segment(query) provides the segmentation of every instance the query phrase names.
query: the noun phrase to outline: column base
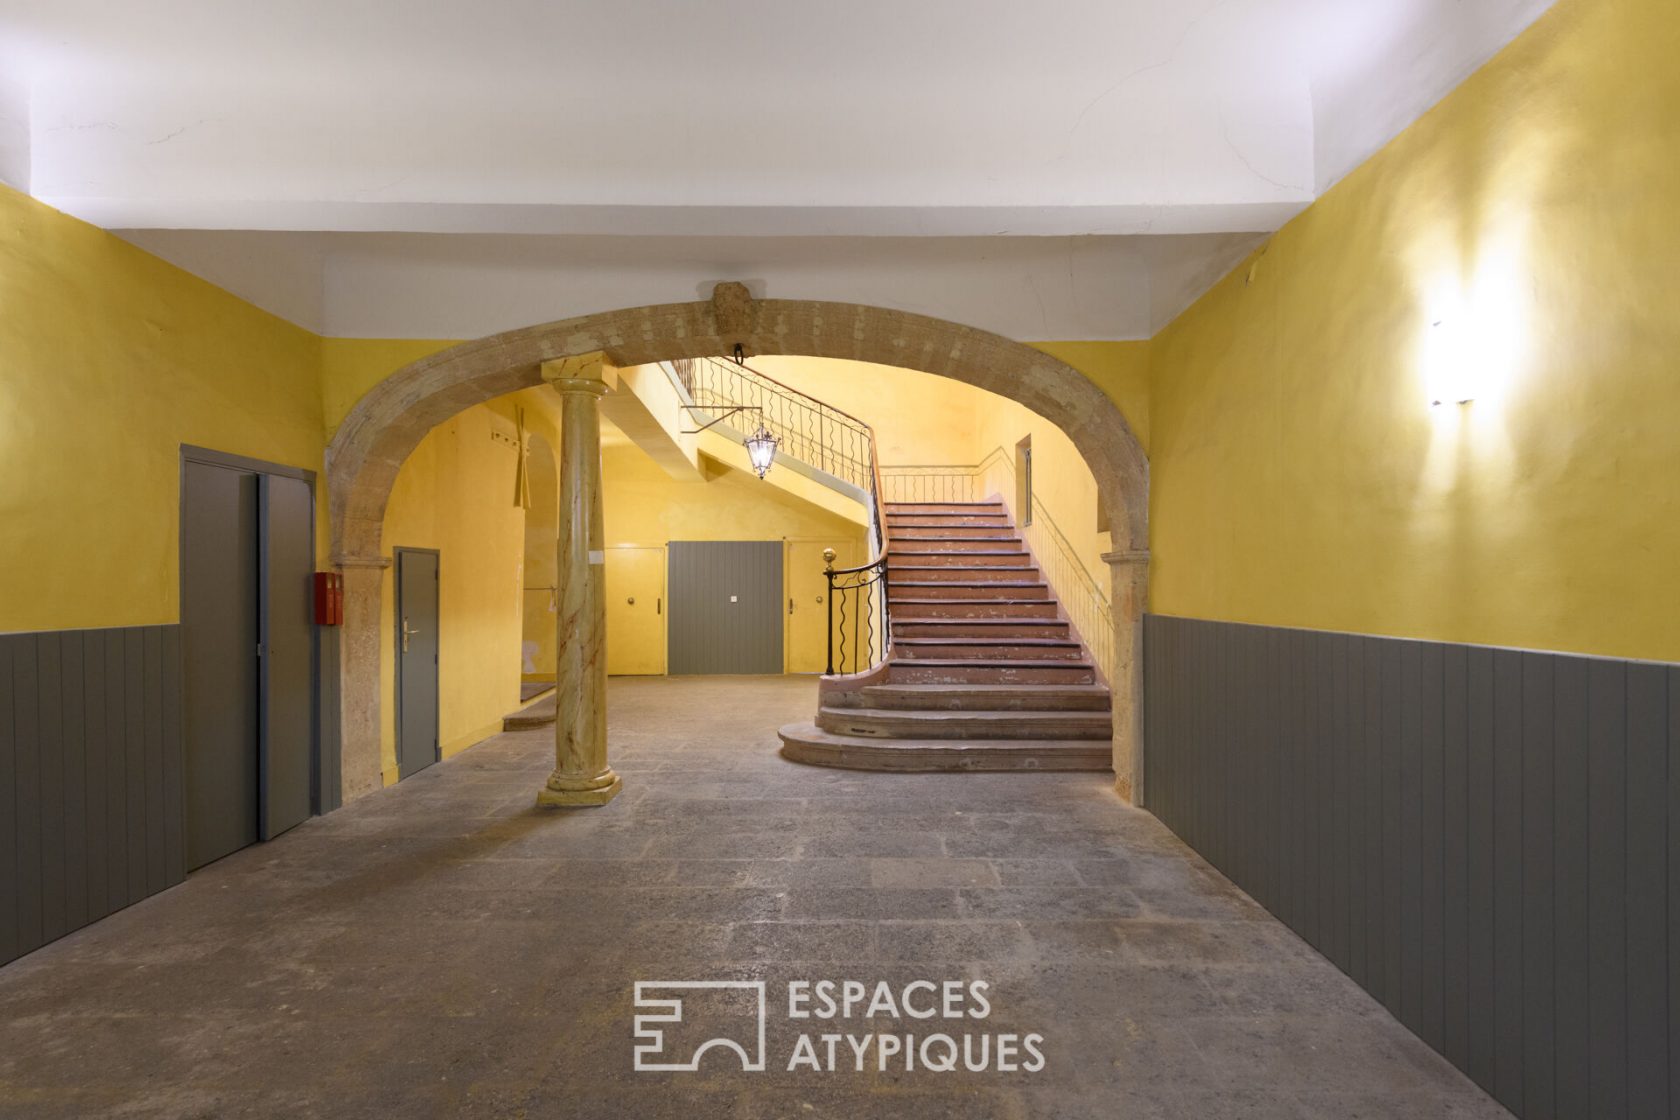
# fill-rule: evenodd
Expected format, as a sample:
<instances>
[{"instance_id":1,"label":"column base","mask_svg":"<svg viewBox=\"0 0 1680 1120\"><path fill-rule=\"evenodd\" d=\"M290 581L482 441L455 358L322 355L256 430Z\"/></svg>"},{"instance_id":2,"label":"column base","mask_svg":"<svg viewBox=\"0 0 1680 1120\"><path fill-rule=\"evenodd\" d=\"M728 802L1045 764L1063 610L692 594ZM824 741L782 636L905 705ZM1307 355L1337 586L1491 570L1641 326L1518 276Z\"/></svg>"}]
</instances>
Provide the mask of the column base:
<instances>
[{"instance_id":1,"label":"column base","mask_svg":"<svg viewBox=\"0 0 1680 1120\"><path fill-rule=\"evenodd\" d=\"M552 776L538 794L536 802L539 807L585 807L606 805L622 791L621 778L609 768L598 775L588 778L569 777L556 774Z\"/></svg>"}]
</instances>

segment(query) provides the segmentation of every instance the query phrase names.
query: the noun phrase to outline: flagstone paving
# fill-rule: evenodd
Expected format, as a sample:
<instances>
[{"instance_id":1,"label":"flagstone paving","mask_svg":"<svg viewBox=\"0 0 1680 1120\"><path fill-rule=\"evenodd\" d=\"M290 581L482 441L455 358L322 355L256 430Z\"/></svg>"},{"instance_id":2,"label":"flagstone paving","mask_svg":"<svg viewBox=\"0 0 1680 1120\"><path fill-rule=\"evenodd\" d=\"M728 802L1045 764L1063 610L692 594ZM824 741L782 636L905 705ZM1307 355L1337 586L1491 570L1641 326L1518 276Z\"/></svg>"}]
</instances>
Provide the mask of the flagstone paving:
<instances>
[{"instance_id":1,"label":"flagstone paving","mask_svg":"<svg viewBox=\"0 0 1680 1120\"><path fill-rule=\"evenodd\" d=\"M533 797L553 762L550 731L505 733L376 795L197 872L187 882L0 969L0 1117L807 1117L1026 1118L1489 1118L1509 1115L1145 813L1119 803L1105 774L881 774L801 767L777 756L776 728L812 710L815 682L797 678L614 679L609 694L612 757L625 793L604 809L541 811ZM764 1071L747 1073L735 1052L709 1049L696 1072L637 1072L633 1067L636 981L764 981L768 1006ZM932 1071L866 1044L863 1072L842 1036L834 1071L787 1067L803 1034L826 1065L824 1035L908 1035L1042 1036L1043 1069ZM986 982L987 1017L788 1019L789 981L887 982L895 1004L913 982ZM693 991L685 1024L666 1024L673 1053L710 1028L754 1042L738 1008Z\"/></svg>"}]
</instances>

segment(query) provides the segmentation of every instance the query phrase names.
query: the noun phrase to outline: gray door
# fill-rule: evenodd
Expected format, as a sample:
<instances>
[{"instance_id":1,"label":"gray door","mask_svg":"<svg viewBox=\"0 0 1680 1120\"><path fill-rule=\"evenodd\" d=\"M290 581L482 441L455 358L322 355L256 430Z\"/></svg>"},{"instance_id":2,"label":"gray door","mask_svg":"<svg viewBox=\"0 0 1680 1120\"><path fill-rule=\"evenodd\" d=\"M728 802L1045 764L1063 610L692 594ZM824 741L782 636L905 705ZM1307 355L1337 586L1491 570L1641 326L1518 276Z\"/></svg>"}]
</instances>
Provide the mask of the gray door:
<instances>
[{"instance_id":1,"label":"gray door","mask_svg":"<svg viewBox=\"0 0 1680 1120\"><path fill-rule=\"evenodd\" d=\"M438 554L430 550L396 549L396 720L399 778L408 777L438 760L438 624L439 611Z\"/></svg>"},{"instance_id":2,"label":"gray door","mask_svg":"<svg viewBox=\"0 0 1680 1120\"><path fill-rule=\"evenodd\" d=\"M714 674L779 674L783 672L783 544L779 541L712 542L673 542L668 546L669 646L668 672L673 675Z\"/></svg>"},{"instance_id":3,"label":"gray door","mask_svg":"<svg viewBox=\"0 0 1680 1120\"><path fill-rule=\"evenodd\" d=\"M313 676L311 599L313 500L310 485L301 479L261 474L259 484L261 520L261 608L263 653L260 681L260 777L259 826L262 839L269 839L304 821L310 814L312 797Z\"/></svg>"},{"instance_id":4,"label":"gray door","mask_svg":"<svg viewBox=\"0 0 1680 1120\"><path fill-rule=\"evenodd\" d=\"M191 870L257 841L258 835L259 620L258 615L258 479L255 473L189 461L184 464L181 544L186 863Z\"/></svg>"}]
</instances>

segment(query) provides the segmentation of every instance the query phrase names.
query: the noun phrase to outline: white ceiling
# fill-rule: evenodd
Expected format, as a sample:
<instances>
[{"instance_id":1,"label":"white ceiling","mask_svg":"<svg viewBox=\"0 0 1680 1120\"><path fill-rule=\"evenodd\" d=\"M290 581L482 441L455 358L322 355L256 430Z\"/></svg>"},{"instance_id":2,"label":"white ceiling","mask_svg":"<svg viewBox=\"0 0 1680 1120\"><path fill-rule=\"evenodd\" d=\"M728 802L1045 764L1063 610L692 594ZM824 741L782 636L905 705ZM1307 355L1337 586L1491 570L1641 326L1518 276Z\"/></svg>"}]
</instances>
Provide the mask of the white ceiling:
<instances>
[{"instance_id":1,"label":"white ceiling","mask_svg":"<svg viewBox=\"0 0 1680 1120\"><path fill-rule=\"evenodd\" d=\"M802 0L430 0L289 0L285 5L244 0L0 0L0 173L57 207L130 237L302 324L332 333L458 336L541 306L543 316L692 295L698 284L738 273L765 281L771 295L816 295L908 307L1028 337L1137 337L1187 298L1182 285L1229 263L1233 247L1277 228L1523 29L1551 0L855 0L843 5Z\"/></svg>"}]
</instances>

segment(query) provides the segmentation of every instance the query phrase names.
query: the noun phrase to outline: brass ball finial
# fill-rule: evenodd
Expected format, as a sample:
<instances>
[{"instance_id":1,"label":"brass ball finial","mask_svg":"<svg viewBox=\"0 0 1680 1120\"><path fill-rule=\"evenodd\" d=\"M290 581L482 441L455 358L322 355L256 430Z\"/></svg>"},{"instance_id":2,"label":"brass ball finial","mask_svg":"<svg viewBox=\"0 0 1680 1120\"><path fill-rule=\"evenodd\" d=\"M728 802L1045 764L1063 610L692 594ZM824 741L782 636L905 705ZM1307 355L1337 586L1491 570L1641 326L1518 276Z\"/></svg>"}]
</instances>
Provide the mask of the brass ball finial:
<instances>
[{"instance_id":1,"label":"brass ball finial","mask_svg":"<svg viewBox=\"0 0 1680 1120\"><path fill-rule=\"evenodd\" d=\"M837 556L836 551L832 548L825 548L821 554L826 564L831 568Z\"/></svg>"}]
</instances>

